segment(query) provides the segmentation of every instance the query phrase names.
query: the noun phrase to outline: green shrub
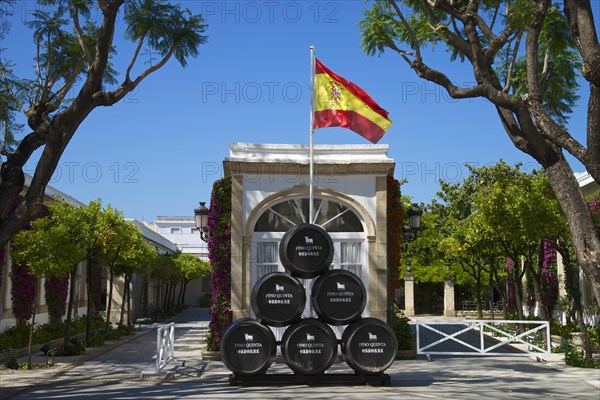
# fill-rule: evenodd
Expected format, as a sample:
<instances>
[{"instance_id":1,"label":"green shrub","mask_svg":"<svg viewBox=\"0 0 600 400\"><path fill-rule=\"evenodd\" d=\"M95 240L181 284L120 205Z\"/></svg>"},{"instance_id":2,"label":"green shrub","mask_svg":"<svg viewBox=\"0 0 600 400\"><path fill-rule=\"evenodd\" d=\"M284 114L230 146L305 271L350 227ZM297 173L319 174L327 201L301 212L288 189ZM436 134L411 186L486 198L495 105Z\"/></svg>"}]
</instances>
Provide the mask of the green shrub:
<instances>
[{"instance_id":1,"label":"green shrub","mask_svg":"<svg viewBox=\"0 0 600 400\"><path fill-rule=\"evenodd\" d=\"M29 333L29 324L25 323L20 323L15 326L8 329L0 334L0 351L4 351L26 347L28 343Z\"/></svg>"},{"instance_id":2,"label":"green shrub","mask_svg":"<svg viewBox=\"0 0 600 400\"><path fill-rule=\"evenodd\" d=\"M198 301L198 305L203 308L208 308L210 305L211 298L211 294L210 293L206 293L204 296L200 297Z\"/></svg>"},{"instance_id":3,"label":"green shrub","mask_svg":"<svg viewBox=\"0 0 600 400\"><path fill-rule=\"evenodd\" d=\"M392 327L395 333L398 345L398 350L411 350L413 345L414 335L409 324L409 318L401 314L396 316L394 323Z\"/></svg>"},{"instance_id":4,"label":"green shrub","mask_svg":"<svg viewBox=\"0 0 600 400\"><path fill-rule=\"evenodd\" d=\"M570 348L565 354L565 363L570 366L580 367L587 368L593 368L600 369L600 359L586 359L583 351L578 350L574 348Z\"/></svg>"},{"instance_id":5,"label":"green shrub","mask_svg":"<svg viewBox=\"0 0 600 400\"><path fill-rule=\"evenodd\" d=\"M75 356L85 354L85 345L77 339L72 339L70 342L61 346L57 348L56 356Z\"/></svg>"},{"instance_id":6,"label":"green shrub","mask_svg":"<svg viewBox=\"0 0 600 400\"><path fill-rule=\"evenodd\" d=\"M122 336L125 335L130 335L136 332L135 326L131 325L123 325L118 328Z\"/></svg>"},{"instance_id":7,"label":"green shrub","mask_svg":"<svg viewBox=\"0 0 600 400\"><path fill-rule=\"evenodd\" d=\"M106 341L115 341L120 339L122 335L121 331L118 329L112 329L112 328L105 332L104 336Z\"/></svg>"},{"instance_id":8,"label":"green shrub","mask_svg":"<svg viewBox=\"0 0 600 400\"><path fill-rule=\"evenodd\" d=\"M104 334L100 333L96 333L90 336L90 346L93 347L102 347L105 343L105 338Z\"/></svg>"}]
</instances>

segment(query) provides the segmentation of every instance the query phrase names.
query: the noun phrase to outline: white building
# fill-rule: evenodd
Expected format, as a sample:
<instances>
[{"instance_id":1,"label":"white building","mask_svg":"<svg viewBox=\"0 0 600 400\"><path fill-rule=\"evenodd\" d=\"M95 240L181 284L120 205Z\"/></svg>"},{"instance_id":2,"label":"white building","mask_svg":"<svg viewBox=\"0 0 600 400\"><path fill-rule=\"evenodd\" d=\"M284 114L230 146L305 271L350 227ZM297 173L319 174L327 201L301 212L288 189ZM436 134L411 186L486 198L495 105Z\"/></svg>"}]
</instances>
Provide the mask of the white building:
<instances>
[{"instance_id":1,"label":"white building","mask_svg":"<svg viewBox=\"0 0 600 400\"><path fill-rule=\"evenodd\" d=\"M305 145L232 143L230 147L230 155L223 161L225 174L232 176L232 224L231 228L232 256L231 274L232 278L232 320L253 316L250 304L251 291L258 279L269 272L285 270L278 256L278 246L285 232L295 225L308 221L309 173L309 148ZM360 276L366 287L367 303L364 315L386 320L391 304L388 295L387 222L387 175L393 175L395 161L387 156L388 145L317 145L314 152L315 168L314 191L315 223L326 229L333 240L335 252L332 267L348 269ZM306 281L305 285L309 291L311 283Z\"/></svg>"}]
</instances>

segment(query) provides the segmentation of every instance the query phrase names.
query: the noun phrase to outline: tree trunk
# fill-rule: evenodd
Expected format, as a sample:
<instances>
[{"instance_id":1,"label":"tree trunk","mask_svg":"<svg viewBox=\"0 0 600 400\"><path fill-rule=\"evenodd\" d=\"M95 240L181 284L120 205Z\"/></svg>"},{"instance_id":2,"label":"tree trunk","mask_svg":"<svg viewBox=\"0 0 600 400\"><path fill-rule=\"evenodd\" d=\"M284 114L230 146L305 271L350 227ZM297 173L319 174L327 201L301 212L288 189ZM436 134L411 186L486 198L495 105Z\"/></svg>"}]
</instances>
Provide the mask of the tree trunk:
<instances>
[{"instance_id":1,"label":"tree trunk","mask_svg":"<svg viewBox=\"0 0 600 400\"><path fill-rule=\"evenodd\" d=\"M494 292L493 277L491 272L490 270L489 277L489 305L490 309L491 319L494 320Z\"/></svg>"},{"instance_id":2,"label":"tree trunk","mask_svg":"<svg viewBox=\"0 0 600 400\"><path fill-rule=\"evenodd\" d=\"M121 306L119 323L119 327L122 327L124 323L125 309L127 305L126 301L128 288L129 288L128 275L126 274L124 278L124 284L123 295L121 301Z\"/></svg>"},{"instance_id":3,"label":"tree trunk","mask_svg":"<svg viewBox=\"0 0 600 400\"><path fill-rule=\"evenodd\" d=\"M600 240L593 223L592 217L576 179L566 160L561 156L557 162L545 168L551 185L556 195L558 201L567 219L569 226L578 264L590 281L596 303L600 305Z\"/></svg>"},{"instance_id":4,"label":"tree trunk","mask_svg":"<svg viewBox=\"0 0 600 400\"><path fill-rule=\"evenodd\" d=\"M86 342L86 346L89 347L91 342L91 332L92 310L92 260L88 258L87 263L86 273L87 299L87 304L86 327L86 334L85 338Z\"/></svg>"},{"instance_id":5,"label":"tree trunk","mask_svg":"<svg viewBox=\"0 0 600 400\"><path fill-rule=\"evenodd\" d=\"M180 283L180 288L179 293L177 297L177 307L179 308L183 306L183 297L182 297L184 289L185 283L186 282L182 281Z\"/></svg>"},{"instance_id":6,"label":"tree trunk","mask_svg":"<svg viewBox=\"0 0 600 400\"><path fill-rule=\"evenodd\" d=\"M77 275L77 270L78 266L77 265L72 268L70 275L69 299L67 307L67 314L65 322L65 330L64 345L67 345L69 343L71 334L71 325L73 305L75 296L75 290Z\"/></svg>"},{"instance_id":7,"label":"tree trunk","mask_svg":"<svg viewBox=\"0 0 600 400\"><path fill-rule=\"evenodd\" d=\"M184 282L183 291L181 302L182 306L186 307L185 306L185 298L187 286L190 281L188 280L187 280Z\"/></svg>"},{"instance_id":8,"label":"tree trunk","mask_svg":"<svg viewBox=\"0 0 600 400\"><path fill-rule=\"evenodd\" d=\"M479 319L483 319L483 298L482 294L483 288L481 276L481 269L479 265L477 265L478 270L476 273L476 280L477 302L477 307L478 317Z\"/></svg>"},{"instance_id":9,"label":"tree trunk","mask_svg":"<svg viewBox=\"0 0 600 400\"><path fill-rule=\"evenodd\" d=\"M32 319L30 327L28 342L28 352L27 369L32 369L32 348L33 334L35 327L35 323L37 307L38 289L39 279L36 278L36 289L34 295L33 302Z\"/></svg>"},{"instance_id":10,"label":"tree trunk","mask_svg":"<svg viewBox=\"0 0 600 400\"><path fill-rule=\"evenodd\" d=\"M132 277L130 274L128 280L129 282L127 290L127 308L126 312L127 318L127 325L131 327L131 287L130 289Z\"/></svg>"},{"instance_id":11,"label":"tree trunk","mask_svg":"<svg viewBox=\"0 0 600 400\"><path fill-rule=\"evenodd\" d=\"M113 267L112 264L109 268L109 275L110 273L109 282L109 289L106 308L106 312L105 331L108 332L110 328L111 324L112 301L113 297L113 282L114 280Z\"/></svg>"},{"instance_id":12,"label":"tree trunk","mask_svg":"<svg viewBox=\"0 0 600 400\"><path fill-rule=\"evenodd\" d=\"M172 285L171 296L170 305L170 309L174 309L175 307L175 302L177 287L177 282L172 282L171 285Z\"/></svg>"},{"instance_id":13,"label":"tree trunk","mask_svg":"<svg viewBox=\"0 0 600 400\"><path fill-rule=\"evenodd\" d=\"M581 294L578 287L575 282L577 275L571 267L570 261L570 257L567 250L561 252L563 259L563 263L565 270L565 285L567 292L572 296L575 317L580 331L586 359L591 360L593 356L592 353L591 346L585 323L584 324L583 310L581 306Z\"/></svg>"}]
</instances>

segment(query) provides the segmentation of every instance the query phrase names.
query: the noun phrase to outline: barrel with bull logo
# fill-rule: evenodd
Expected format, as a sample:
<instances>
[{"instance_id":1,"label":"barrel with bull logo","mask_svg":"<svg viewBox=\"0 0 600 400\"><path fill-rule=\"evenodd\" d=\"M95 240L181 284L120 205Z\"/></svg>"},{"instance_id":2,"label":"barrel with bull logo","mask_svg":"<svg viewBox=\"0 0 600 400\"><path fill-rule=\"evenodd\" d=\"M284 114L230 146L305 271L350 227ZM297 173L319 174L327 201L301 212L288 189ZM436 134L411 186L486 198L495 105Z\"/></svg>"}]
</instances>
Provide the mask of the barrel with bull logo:
<instances>
[{"instance_id":1,"label":"barrel with bull logo","mask_svg":"<svg viewBox=\"0 0 600 400\"><path fill-rule=\"evenodd\" d=\"M321 320L333 325L345 325L361 317L361 315L366 305L366 289L361 279L355 274L349 271L341 269L331 270L317 278L313 286L311 296L313 308Z\"/></svg>"},{"instance_id":2,"label":"barrel with bull logo","mask_svg":"<svg viewBox=\"0 0 600 400\"><path fill-rule=\"evenodd\" d=\"M342 335L341 342L341 350L347 364L357 372L367 374L377 374L383 372L394 362L397 352L397 342L395 334L388 324L379 319L373 318L363 318L352 323L347 326Z\"/></svg>"},{"instance_id":3,"label":"barrel with bull logo","mask_svg":"<svg viewBox=\"0 0 600 400\"><path fill-rule=\"evenodd\" d=\"M280 243L279 250L280 260L285 268L289 270L294 276L305 279L314 278L327 271L333 259L334 252L333 243L331 237L322 227L312 224L301 224L294 227L285 233Z\"/></svg>"},{"instance_id":4,"label":"barrel with bull logo","mask_svg":"<svg viewBox=\"0 0 600 400\"><path fill-rule=\"evenodd\" d=\"M281 350L285 363L295 372L304 375L316 375L321 373L328 369L333 363L337 355L337 340L334 332L328 325L314 318L305 318L299 322L288 327L282 336L281 345Z\"/></svg>"},{"instance_id":5,"label":"barrel with bull logo","mask_svg":"<svg viewBox=\"0 0 600 400\"><path fill-rule=\"evenodd\" d=\"M251 298L251 305L257 317L265 324L276 327L281 327L289 325L297 321L303 313L306 301L306 295L305 290L301 282L296 278L287 273L279 272L275 272L263 276L255 285L252 291Z\"/></svg>"},{"instance_id":6,"label":"barrel with bull logo","mask_svg":"<svg viewBox=\"0 0 600 400\"><path fill-rule=\"evenodd\" d=\"M270 328L253 319L245 318L237 321L231 325L225 332L222 339L220 349L222 359L225 366L233 372L239 375L256 375L264 373L275 360L277 346L275 337Z\"/></svg>"}]
</instances>

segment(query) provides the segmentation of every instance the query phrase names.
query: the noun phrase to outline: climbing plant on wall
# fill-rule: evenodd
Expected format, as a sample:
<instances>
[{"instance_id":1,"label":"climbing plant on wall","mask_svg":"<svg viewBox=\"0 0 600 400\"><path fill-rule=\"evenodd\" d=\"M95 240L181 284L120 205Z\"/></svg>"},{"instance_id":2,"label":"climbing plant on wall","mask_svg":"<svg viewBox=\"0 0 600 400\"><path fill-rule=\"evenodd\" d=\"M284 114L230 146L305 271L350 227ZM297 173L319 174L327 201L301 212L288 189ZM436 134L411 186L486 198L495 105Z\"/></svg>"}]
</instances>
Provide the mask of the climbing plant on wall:
<instances>
[{"instance_id":1,"label":"climbing plant on wall","mask_svg":"<svg viewBox=\"0 0 600 400\"><path fill-rule=\"evenodd\" d=\"M388 266L390 283L389 286L391 292L389 295L395 298L394 291L399 288L399 272L401 251L402 239L403 213L401 199L400 182L389 175L387 177L387 223L388 241L387 246Z\"/></svg>"},{"instance_id":2,"label":"climbing plant on wall","mask_svg":"<svg viewBox=\"0 0 600 400\"><path fill-rule=\"evenodd\" d=\"M209 333L207 337L207 350L218 350L224 332L227 327L229 313L231 306L231 177L228 176L214 183L208 216L208 246L211 274L210 279L212 294L210 309L211 319L209 325Z\"/></svg>"}]
</instances>

